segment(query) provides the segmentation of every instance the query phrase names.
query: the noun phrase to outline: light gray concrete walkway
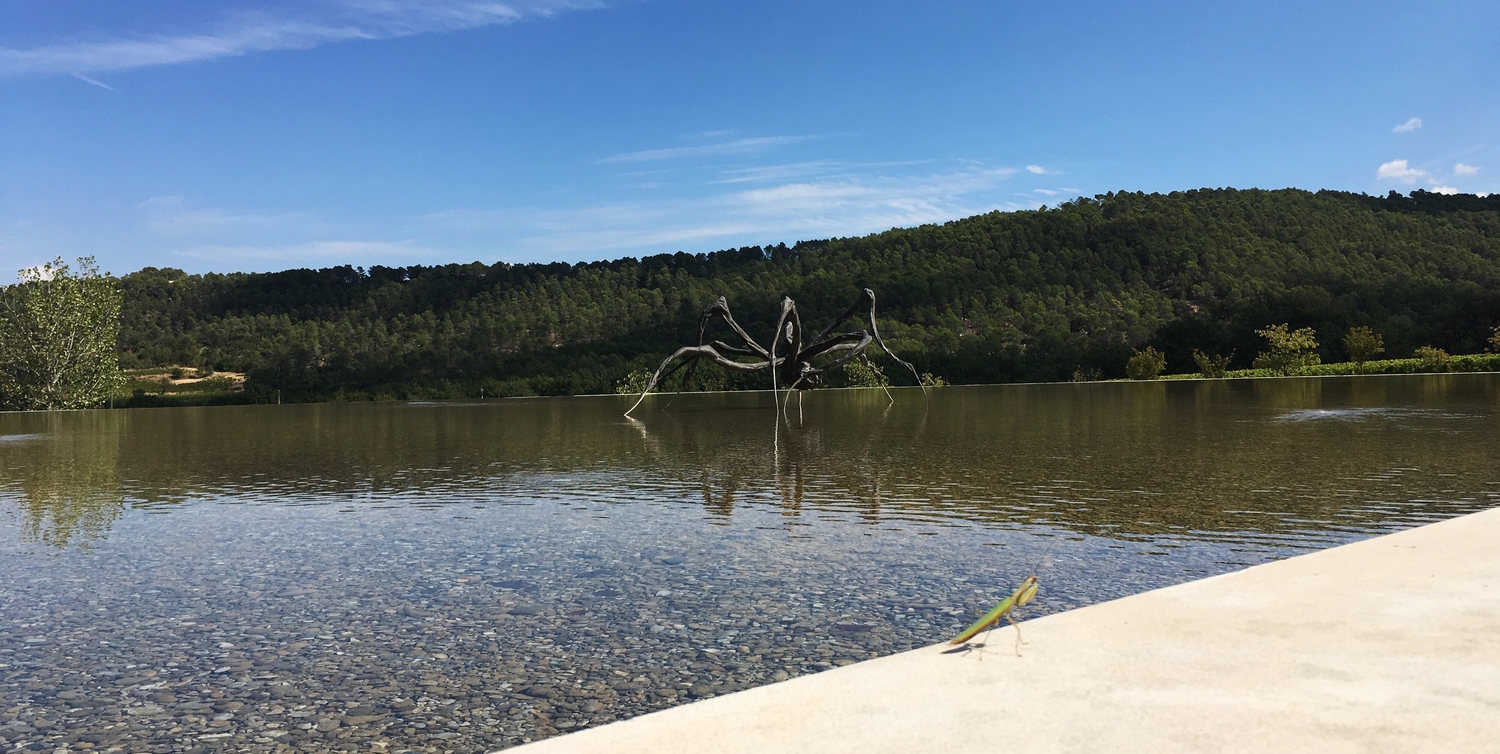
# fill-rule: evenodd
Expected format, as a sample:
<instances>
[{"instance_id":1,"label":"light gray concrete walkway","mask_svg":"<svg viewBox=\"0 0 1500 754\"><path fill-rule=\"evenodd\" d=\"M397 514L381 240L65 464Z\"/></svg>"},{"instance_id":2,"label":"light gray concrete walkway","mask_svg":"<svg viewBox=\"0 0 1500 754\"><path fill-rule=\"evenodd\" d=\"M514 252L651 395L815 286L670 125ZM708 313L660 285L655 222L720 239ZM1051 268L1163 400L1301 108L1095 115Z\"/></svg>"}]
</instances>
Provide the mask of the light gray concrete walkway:
<instances>
[{"instance_id":1,"label":"light gray concrete walkway","mask_svg":"<svg viewBox=\"0 0 1500 754\"><path fill-rule=\"evenodd\" d=\"M948 655L937 645L643 716L522 747L524 754L671 752L1108 752L1500 752L1500 508L1437 524L1025 622L1022 657L1013 655L1013 629L996 630L986 654Z\"/></svg>"}]
</instances>

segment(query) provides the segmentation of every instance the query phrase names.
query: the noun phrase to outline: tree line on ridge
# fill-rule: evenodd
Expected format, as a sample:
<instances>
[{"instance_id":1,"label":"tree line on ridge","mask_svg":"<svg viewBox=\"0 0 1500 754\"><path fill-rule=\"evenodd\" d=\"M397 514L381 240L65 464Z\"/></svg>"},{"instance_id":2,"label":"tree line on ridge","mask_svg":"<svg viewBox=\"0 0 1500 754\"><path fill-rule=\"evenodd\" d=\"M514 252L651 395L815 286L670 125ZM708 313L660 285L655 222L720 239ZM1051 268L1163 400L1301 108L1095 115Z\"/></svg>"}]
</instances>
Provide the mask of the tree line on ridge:
<instances>
[{"instance_id":1,"label":"tree line on ridge","mask_svg":"<svg viewBox=\"0 0 1500 754\"><path fill-rule=\"evenodd\" d=\"M1500 320L1500 196L1441 195L1420 191L1381 197L1334 191L1205 189L1164 194L1116 192L1032 211L1000 212L865 236L576 264L464 264L195 275L151 267L122 276L119 355L124 368L178 364L248 373L245 401L298 400L459 397L610 392L631 373L653 368L671 351L694 340L699 311L722 295L751 335L767 338L783 295L795 298L807 328L816 330L842 312L866 286L876 291L881 334L901 357L951 383L1066 380L1078 373L1123 378L1130 358L1148 347L1160 355L1165 372L1197 371L1195 356L1223 359L1225 369L1248 369L1267 341L1256 332L1276 324L1330 334L1363 327L1380 336L1386 356L1404 357L1425 346L1462 354L1483 351ZM757 377L703 370L703 387L765 387ZM1324 361L1344 360L1337 337L1314 348Z\"/></svg>"}]
</instances>

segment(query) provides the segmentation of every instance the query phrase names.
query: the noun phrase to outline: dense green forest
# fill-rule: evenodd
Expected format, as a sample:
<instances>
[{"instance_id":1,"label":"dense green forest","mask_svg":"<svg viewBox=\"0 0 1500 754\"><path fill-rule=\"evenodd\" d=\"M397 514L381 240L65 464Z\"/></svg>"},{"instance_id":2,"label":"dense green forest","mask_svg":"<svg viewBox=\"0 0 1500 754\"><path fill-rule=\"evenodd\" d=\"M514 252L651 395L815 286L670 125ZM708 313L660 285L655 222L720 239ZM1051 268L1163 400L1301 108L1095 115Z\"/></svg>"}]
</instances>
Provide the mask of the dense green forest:
<instances>
[{"instance_id":1,"label":"dense green forest","mask_svg":"<svg viewBox=\"0 0 1500 754\"><path fill-rule=\"evenodd\" d=\"M1247 367L1264 344L1254 331L1274 322L1317 329L1325 361L1341 361L1340 338L1349 327L1367 325L1384 337L1387 357L1404 357L1425 344L1460 353L1481 352L1500 317L1500 196L1413 194L1381 197L1330 191L1219 189L1156 194L1112 193L1033 211L1003 212L860 237L581 264L459 264L429 267L297 270L276 273L188 275L179 270L147 268L125 276L120 348L123 366L194 365L248 373L247 400L308 400L609 392L633 369L652 368L673 349L692 340L699 311L722 294L752 335L767 335L783 294L795 298L807 327L817 329L854 301L863 286L877 291L880 328L891 348L923 370L957 383L1068 379L1074 372L1121 377L1133 349L1151 346L1165 353L1168 372L1193 372L1192 350L1232 355L1231 367ZM711 371L702 378L711 386L759 385ZM885 372L899 385L903 375L887 367Z\"/></svg>"}]
</instances>

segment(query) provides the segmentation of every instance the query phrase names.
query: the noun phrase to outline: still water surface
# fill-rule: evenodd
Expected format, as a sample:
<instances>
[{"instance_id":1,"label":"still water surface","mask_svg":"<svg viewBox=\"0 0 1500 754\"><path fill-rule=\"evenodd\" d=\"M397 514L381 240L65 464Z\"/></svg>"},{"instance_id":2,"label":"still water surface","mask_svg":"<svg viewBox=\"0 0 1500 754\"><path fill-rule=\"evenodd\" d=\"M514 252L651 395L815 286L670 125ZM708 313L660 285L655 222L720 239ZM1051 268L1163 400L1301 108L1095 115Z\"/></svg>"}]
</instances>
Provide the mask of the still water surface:
<instances>
[{"instance_id":1,"label":"still water surface","mask_svg":"<svg viewBox=\"0 0 1500 754\"><path fill-rule=\"evenodd\" d=\"M1500 505L1500 374L943 388L926 398L917 390L813 392L780 419L768 393L656 396L634 422L623 419L624 397L0 414L0 739L37 750L92 745L97 751L485 751L946 639L1034 570L1043 584L1032 617Z\"/></svg>"}]
</instances>

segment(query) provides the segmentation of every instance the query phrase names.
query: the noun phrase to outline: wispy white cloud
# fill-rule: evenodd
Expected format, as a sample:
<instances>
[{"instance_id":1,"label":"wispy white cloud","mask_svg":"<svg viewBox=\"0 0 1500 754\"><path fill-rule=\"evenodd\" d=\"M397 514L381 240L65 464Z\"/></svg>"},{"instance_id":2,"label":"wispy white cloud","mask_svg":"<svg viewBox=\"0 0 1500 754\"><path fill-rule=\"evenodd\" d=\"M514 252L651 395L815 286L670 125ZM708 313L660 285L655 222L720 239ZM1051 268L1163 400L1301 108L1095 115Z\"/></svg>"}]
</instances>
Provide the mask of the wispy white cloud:
<instances>
[{"instance_id":1,"label":"wispy white cloud","mask_svg":"<svg viewBox=\"0 0 1500 754\"><path fill-rule=\"evenodd\" d=\"M940 222L995 209L1018 209L1038 206L1035 202L1018 204L994 202L993 192L1017 170L970 168L924 175L889 175L870 172L729 191L720 194L651 202L621 202L567 210L520 208L497 210L453 210L426 214L423 219L441 228L485 235L514 235L517 251L544 257L599 258L626 249L657 250L672 244L745 243L856 235L898 227Z\"/></svg>"},{"instance_id":2,"label":"wispy white cloud","mask_svg":"<svg viewBox=\"0 0 1500 754\"><path fill-rule=\"evenodd\" d=\"M638 226L613 228L577 229L522 238L519 244L529 251L551 256L562 255L601 257L606 255L599 252L657 247L664 245L687 244L771 232L765 225L745 222L727 222L677 226L658 229Z\"/></svg>"},{"instance_id":3,"label":"wispy white cloud","mask_svg":"<svg viewBox=\"0 0 1500 754\"><path fill-rule=\"evenodd\" d=\"M1431 190L1433 193L1449 195L1453 195L1460 192L1457 188L1440 184L1434 183Z\"/></svg>"},{"instance_id":4,"label":"wispy white cloud","mask_svg":"<svg viewBox=\"0 0 1500 754\"><path fill-rule=\"evenodd\" d=\"M549 16L562 11L602 7L602 0L510 0L506 2L486 2L478 0L344 0L340 2L316 2L300 5L299 15L239 14L223 17L209 28L197 32L82 41L65 41L29 48L0 48L0 74L17 75L115 71L216 59L279 50L301 50L341 41L387 39L427 33L447 32L513 22L532 16Z\"/></svg>"},{"instance_id":5,"label":"wispy white cloud","mask_svg":"<svg viewBox=\"0 0 1500 754\"><path fill-rule=\"evenodd\" d=\"M1041 175L1049 173L1047 169L1039 165L1031 164L1026 166L1026 170L1033 174Z\"/></svg>"},{"instance_id":6,"label":"wispy white cloud","mask_svg":"<svg viewBox=\"0 0 1500 754\"><path fill-rule=\"evenodd\" d=\"M79 73L74 73L73 76L79 80L92 85L98 87L114 92L116 89L98 80Z\"/></svg>"},{"instance_id":7,"label":"wispy white cloud","mask_svg":"<svg viewBox=\"0 0 1500 754\"><path fill-rule=\"evenodd\" d=\"M1048 196L1056 196L1061 192L1055 190L1039 188L1037 189L1033 189L1033 193L1039 193Z\"/></svg>"},{"instance_id":8,"label":"wispy white cloud","mask_svg":"<svg viewBox=\"0 0 1500 754\"><path fill-rule=\"evenodd\" d=\"M962 198L993 187L1015 173L1014 169L976 170L903 178L870 177L833 182L798 183L741 192L724 198L728 205L758 216L826 218L830 230L846 225L849 221L890 227L943 221L955 217L954 212L966 212L968 208Z\"/></svg>"},{"instance_id":9,"label":"wispy white cloud","mask_svg":"<svg viewBox=\"0 0 1500 754\"><path fill-rule=\"evenodd\" d=\"M1467 165L1463 163L1456 163L1453 169L1454 175L1467 176L1471 176L1476 175L1480 172L1480 168L1476 166Z\"/></svg>"},{"instance_id":10,"label":"wispy white cloud","mask_svg":"<svg viewBox=\"0 0 1500 754\"><path fill-rule=\"evenodd\" d=\"M1423 170L1412 168L1406 159L1398 159L1381 164L1377 170L1377 180L1397 180L1407 183L1413 183L1420 179L1427 178L1429 174Z\"/></svg>"},{"instance_id":11,"label":"wispy white cloud","mask_svg":"<svg viewBox=\"0 0 1500 754\"><path fill-rule=\"evenodd\" d=\"M0 49L0 73L14 75L60 73L76 73L80 71L115 71L239 56L251 53L275 50L308 49L328 42L375 38L375 35L356 26L331 26L298 21L268 20L227 27L216 32L182 36L67 43L29 49Z\"/></svg>"},{"instance_id":12,"label":"wispy white cloud","mask_svg":"<svg viewBox=\"0 0 1500 754\"><path fill-rule=\"evenodd\" d=\"M833 160L816 160L790 163L731 168L720 171L721 178L710 182L718 184L759 183L781 182L799 179L815 179L827 180L868 174L872 171L905 168L932 163L931 160L860 162Z\"/></svg>"},{"instance_id":13,"label":"wispy white cloud","mask_svg":"<svg viewBox=\"0 0 1500 754\"><path fill-rule=\"evenodd\" d=\"M227 262L252 263L259 262L294 263L298 265L359 264L383 261L439 258L442 253L409 241L394 241L329 240L274 246L252 246L206 245L189 248L177 253L181 256L220 263Z\"/></svg>"},{"instance_id":14,"label":"wispy white cloud","mask_svg":"<svg viewBox=\"0 0 1500 754\"><path fill-rule=\"evenodd\" d=\"M259 213L232 211L219 208L195 207L182 195L167 195L148 198L136 206L142 215L141 226L154 233L176 236L190 236L256 229L273 229L304 224L310 217L301 213Z\"/></svg>"},{"instance_id":15,"label":"wispy white cloud","mask_svg":"<svg viewBox=\"0 0 1500 754\"><path fill-rule=\"evenodd\" d=\"M1421 129L1423 124L1421 118L1413 117L1403 123L1398 125L1393 128L1393 132L1400 133L1412 132Z\"/></svg>"},{"instance_id":16,"label":"wispy white cloud","mask_svg":"<svg viewBox=\"0 0 1500 754\"><path fill-rule=\"evenodd\" d=\"M822 175L848 168L850 163L831 160L812 161L734 168L722 171L722 177L714 182L721 184L754 183L782 181L816 175Z\"/></svg>"},{"instance_id":17,"label":"wispy white cloud","mask_svg":"<svg viewBox=\"0 0 1500 754\"><path fill-rule=\"evenodd\" d=\"M679 159L731 154L743 154L757 152L788 144L809 140L815 138L811 136L771 136L769 137L750 137L719 143L637 151L615 155L605 158L600 162L609 163L620 163Z\"/></svg>"}]
</instances>

